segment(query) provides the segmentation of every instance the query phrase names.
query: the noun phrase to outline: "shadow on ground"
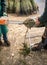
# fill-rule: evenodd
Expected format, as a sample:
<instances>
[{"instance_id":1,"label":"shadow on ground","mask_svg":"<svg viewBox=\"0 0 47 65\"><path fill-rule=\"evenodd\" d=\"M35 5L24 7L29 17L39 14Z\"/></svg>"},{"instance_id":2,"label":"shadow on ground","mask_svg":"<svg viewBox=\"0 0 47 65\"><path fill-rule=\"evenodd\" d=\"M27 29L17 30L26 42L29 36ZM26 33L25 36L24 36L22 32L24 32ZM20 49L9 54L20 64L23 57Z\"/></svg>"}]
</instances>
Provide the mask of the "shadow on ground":
<instances>
[{"instance_id":1,"label":"shadow on ground","mask_svg":"<svg viewBox=\"0 0 47 65\"><path fill-rule=\"evenodd\" d=\"M33 52L31 51L29 55L24 58L23 56L18 53L18 49L17 51L14 52L16 53L13 53L9 50L11 50L10 47L6 48L8 47L3 47L3 49L1 49L0 54L0 65L47 65L47 50L39 51Z\"/></svg>"}]
</instances>

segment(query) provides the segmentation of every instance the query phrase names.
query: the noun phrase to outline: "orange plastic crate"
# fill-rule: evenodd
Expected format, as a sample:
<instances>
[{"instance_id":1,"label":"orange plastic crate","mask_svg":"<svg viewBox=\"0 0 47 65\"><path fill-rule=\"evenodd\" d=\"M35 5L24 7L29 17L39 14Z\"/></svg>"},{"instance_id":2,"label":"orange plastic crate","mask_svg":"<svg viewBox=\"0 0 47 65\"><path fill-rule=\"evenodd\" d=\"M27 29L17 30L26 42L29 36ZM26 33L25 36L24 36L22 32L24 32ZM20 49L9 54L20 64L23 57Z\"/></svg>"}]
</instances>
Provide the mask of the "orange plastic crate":
<instances>
[{"instance_id":1,"label":"orange plastic crate","mask_svg":"<svg viewBox=\"0 0 47 65\"><path fill-rule=\"evenodd\" d=\"M2 25L6 24L6 20L4 19L0 19L0 25Z\"/></svg>"}]
</instances>

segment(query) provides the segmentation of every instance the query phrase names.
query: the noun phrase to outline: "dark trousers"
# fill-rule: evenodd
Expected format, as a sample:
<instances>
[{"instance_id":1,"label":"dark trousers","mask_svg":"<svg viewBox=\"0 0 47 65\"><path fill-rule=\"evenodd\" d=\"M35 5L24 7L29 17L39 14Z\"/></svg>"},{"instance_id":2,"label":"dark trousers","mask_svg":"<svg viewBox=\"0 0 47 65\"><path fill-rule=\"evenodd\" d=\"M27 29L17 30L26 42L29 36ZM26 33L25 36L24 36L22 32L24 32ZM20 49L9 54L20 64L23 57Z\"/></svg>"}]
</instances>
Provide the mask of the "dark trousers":
<instances>
[{"instance_id":1,"label":"dark trousers","mask_svg":"<svg viewBox=\"0 0 47 65\"><path fill-rule=\"evenodd\" d=\"M3 34L3 40L6 41L7 41L7 35L5 34Z\"/></svg>"},{"instance_id":2,"label":"dark trousers","mask_svg":"<svg viewBox=\"0 0 47 65\"><path fill-rule=\"evenodd\" d=\"M43 36L45 38L47 38L47 27L45 27L45 30Z\"/></svg>"},{"instance_id":3,"label":"dark trousers","mask_svg":"<svg viewBox=\"0 0 47 65\"><path fill-rule=\"evenodd\" d=\"M7 38L7 35L5 34L3 34L3 40L5 41L9 40ZM1 36L0 39L1 41Z\"/></svg>"},{"instance_id":4,"label":"dark trousers","mask_svg":"<svg viewBox=\"0 0 47 65\"><path fill-rule=\"evenodd\" d=\"M47 28L46 26L44 33L42 37L42 40L43 46L47 46Z\"/></svg>"},{"instance_id":5,"label":"dark trousers","mask_svg":"<svg viewBox=\"0 0 47 65\"><path fill-rule=\"evenodd\" d=\"M1 39L2 34L3 36L4 41L7 40L7 34L8 30L6 25L0 25L0 41Z\"/></svg>"}]
</instances>

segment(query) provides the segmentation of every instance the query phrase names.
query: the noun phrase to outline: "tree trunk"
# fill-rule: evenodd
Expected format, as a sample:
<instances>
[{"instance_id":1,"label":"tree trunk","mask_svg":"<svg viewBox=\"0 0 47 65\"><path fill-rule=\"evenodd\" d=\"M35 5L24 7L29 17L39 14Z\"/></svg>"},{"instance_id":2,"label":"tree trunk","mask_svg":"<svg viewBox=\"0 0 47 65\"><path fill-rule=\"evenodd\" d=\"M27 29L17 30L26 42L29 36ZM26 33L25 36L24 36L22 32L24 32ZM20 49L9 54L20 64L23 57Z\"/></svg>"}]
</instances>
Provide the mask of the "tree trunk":
<instances>
[{"instance_id":1,"label":"tree trunk","mask_svg":"<svg viewBox=\"0 0 47 65\"><path fill-rule=\"evenodd\" d=\"M13 5L12 12L15 13L15 0L13 0Z\"/></svg>"},{"instance_id":2,"label":"tree trunk","mask_svg":"<svg viewBox=\"0 0 47 65\"><path fill-rule=\"evenodd\" d=\"M8 2L8 8L7 9L9 13L10 7L10 2L11 1L7 0Z\"/></svg>"},{"instance_id":3,"label":"tree trunk","mask_svg":"<svg viewBox=\"0 0 47 65\"><path fill-rule=\"evenodd\" d=\"M20 12L20 0L17 0L15 4L15 9L17 14L21 13Z\"/></svg>"}]
</instances>

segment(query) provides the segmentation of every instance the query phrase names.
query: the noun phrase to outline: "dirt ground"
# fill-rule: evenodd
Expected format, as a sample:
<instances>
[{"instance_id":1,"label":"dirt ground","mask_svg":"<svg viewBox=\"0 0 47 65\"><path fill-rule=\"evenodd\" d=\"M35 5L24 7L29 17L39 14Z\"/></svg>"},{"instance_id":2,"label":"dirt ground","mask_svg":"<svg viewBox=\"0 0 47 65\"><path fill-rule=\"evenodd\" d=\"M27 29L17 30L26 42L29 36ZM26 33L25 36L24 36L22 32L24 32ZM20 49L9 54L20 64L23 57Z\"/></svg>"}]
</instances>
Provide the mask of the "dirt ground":
<instances>
[{"instance_id":1,"label":"dirt ground","mask_svg":"<svg viewBox=\"0 0 47 65\"><path fill-rule=\"evenodd\" d=\"M22 47L23 49L23 44L21 43L24 43L24 40L28 45L30 48L31 44L36 43L41 41L41 38L44 32L45 28L44 27L40 28L36 28L34 27L29 30L28 31L27 36L26 34L26 38L25 40L25 36L27 29L27 27L26 26L22 24L23 25L15 24L8 24L8 30L9 28L8 34L8 38L10 42L11 46L10 44L10 47L1 46L0 49L0 65L47 65L47 50L38 51L34 52L30 51L30 54L25 57L22 56L22 54L21 56L19 52ZM29 41L29 38L28 38L30 34L31 38ZM41 36L39 37L32 38L35 36Z\"/></svg>"},{"instance_id":2,"label":"dirt ground","mask_svg":"<svg viewBox=\"0 0 47 65\"><path fill-rule=\"evenodd\" d=\"M27 15L28 16L25 15L21 16L23 15L19 16L21 15L12 14L8 14L8 18L9 20L20 21L25 21L26 19L36 17L36 18L40 16L40 14L38 12L37 14Z\"/></svg>"}]
</instances>

